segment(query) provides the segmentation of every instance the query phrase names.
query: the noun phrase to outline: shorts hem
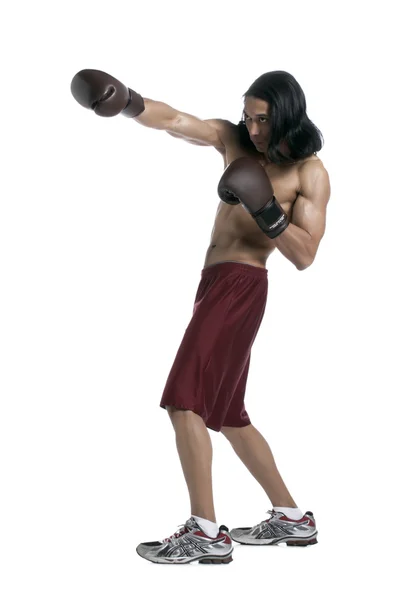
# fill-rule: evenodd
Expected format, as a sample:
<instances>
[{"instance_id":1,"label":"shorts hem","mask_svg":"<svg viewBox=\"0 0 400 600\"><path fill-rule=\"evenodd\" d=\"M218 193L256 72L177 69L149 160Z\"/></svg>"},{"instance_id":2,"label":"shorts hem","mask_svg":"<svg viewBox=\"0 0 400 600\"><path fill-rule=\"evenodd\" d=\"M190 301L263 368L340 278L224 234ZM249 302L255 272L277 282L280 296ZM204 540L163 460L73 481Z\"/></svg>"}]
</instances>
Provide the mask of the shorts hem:
<instances>
[{"instance_id":1,"label":"shorts hem","mask_svg":"<svg viewBox=\"0 0 400 600\"><path fill-rule=\"evenodd\" d=\"M240 428L245 427L251 424L250 420L244 423L243 422L238 425L227 425L224 423L220 426L215 426L208 424L203 415L197 410L193 408L189 408L189 407L177 404L174 402L167 402L159 405L162 408L166 410L166 406L172 406L179 410L188 410L196 414L202 418L207 428L219 433L221 432L222 427L235 427Z\"/></svg>"}]
</instances>

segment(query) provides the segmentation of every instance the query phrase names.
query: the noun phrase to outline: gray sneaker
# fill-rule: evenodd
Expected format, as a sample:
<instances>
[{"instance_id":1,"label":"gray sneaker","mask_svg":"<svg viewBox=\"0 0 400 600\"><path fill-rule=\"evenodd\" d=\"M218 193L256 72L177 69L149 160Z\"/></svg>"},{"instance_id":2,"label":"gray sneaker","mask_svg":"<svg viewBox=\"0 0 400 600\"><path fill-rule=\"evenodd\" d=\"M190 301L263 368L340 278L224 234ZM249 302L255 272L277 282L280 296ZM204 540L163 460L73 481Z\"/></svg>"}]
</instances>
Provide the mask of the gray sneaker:
<instances>
[{"instance_id":1,"label":"gray sneaker","mask_svg":"<svg viewBox=\"0 0 400 600\"><path fill-rule=\"evenodd\" d=\"M316 544L318 532L316 528L316 522L313 513L309 511L305 513L301 519L297 520L290 519L281 512L277 512L274 510L269 510L271 517L252 527L238 528L230 530L230 535L233 540L241 544L258 545L272 545L281 543L285 543L289 546L306 546Z\"/></svg>"},{"instance_id":2,"label":"gray sneaker","mask_svg":"<svg viewBox=\"0 0 400 600\"><path fill-rule=\"evenodd\" d=\"M232 562L233 545L230 537L228 528L223 525L220 526L218 534L215 538L208 537L192 516L175 534L168 538L158 541L142 543L136 548L137 553L143 558L155 563L166 564L185 564L197 561L201 563L226 564Z\"/></svg>"}]
</instances>

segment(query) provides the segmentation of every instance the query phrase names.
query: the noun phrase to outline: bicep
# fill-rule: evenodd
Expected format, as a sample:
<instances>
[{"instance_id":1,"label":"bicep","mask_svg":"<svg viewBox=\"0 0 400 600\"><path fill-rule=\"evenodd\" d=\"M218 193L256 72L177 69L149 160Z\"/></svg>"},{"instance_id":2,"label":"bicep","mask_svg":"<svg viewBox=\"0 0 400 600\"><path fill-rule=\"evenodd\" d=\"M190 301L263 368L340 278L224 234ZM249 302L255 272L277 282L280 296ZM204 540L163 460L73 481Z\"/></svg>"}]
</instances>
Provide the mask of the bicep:
<instances>
[{"instance_id":1,"label":"bicep","mask_svg":"<svg viewBox=\"0 0 400 600\"><path fill-rule=\"evenodd\" d=\"M303 168L301 175L301 190L294 204L291 221L295 225L308 233L310 237L310 242L315 252L325 232L326 224L326 216L327 206L330 196L330 185L329 176L325 169L311 163L305 168Z\"/></svg>"},{"instance_id":2,"label":"bicep","mask_svg":"<svg viewBox=\"0 0 400 600\"><path fill-rule=\"evenodd\" d=\"M326 212L325 207L321 204L318 205L309 198L299 194L295 202L292 214L291 221L293 224L307 232L310 236L312 238L320 240L324 234L326 223Z\"/></svg>"}]
</instances>

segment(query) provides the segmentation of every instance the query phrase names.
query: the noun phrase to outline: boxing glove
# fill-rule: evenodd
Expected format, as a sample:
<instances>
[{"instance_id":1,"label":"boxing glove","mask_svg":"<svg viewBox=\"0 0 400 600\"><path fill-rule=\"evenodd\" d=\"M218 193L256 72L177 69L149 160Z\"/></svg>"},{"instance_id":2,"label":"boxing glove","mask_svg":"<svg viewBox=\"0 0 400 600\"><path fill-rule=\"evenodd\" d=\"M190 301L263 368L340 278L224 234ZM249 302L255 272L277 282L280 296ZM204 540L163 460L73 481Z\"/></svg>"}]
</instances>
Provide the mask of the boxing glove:
<instances>
[{"instance_id":1,"label":"boxing glove","mask_svg":"<svg viewBox=\"0 0 400 600\"><path fill-rule=\"evenodd\" d=\"M73 78L71 84L71 92L77 102L86 108L91 109L98 115L104 117L111 117L120 114L130 118L140 115L145 109L143 97L138 94L107 73L98 70L86 69L77 73Z\"/></svg>"},{"instance_id":2,"label":"boxing glove","mask_svg":"<svg viewBox=\"0 0 400 600\"><path fill-rule=\"evenodd\" d=\"M258 161L249 157L242 157L235 160L226 168L218 185L218 196L225 202L231 204L240 202L253 218L268 237L272 239L281 234L289 226L289 219L276 199L270 179L264 169Z\"/></svg>"}]
</instances>

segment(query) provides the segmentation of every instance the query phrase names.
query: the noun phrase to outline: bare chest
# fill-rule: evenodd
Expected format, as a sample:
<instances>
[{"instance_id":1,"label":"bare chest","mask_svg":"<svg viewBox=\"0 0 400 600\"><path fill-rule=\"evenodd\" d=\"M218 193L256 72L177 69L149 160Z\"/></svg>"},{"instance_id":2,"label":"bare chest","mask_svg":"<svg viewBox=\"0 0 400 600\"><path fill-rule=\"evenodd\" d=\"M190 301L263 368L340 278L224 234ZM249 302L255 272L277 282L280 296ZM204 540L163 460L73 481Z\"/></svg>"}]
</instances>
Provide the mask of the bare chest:
<instances>
[{"instance_id":1,"label":"bare chest","mask_svg":"<svg viewBox=\"0 0 400 600\"><path fill-rule=\"evenodd\" d=\"M243 242L247 243L251 246L257 246L266 247L269 245L274 245L259 228L252 217L247 212L242 205L229 205L221 201L218 207L214 224L213 237L241 238ZM301 163L287 166L272 165L272 164L267 165L261 158L260 162L264 167L271 181L274 191L274 195L290 219L292 214L293 206L299 192L299 167ZM240 157L247 155L246 151L239 148L232 148L227 150L225 157L225 168L234 160Z\"/></svg>"}]
</instances>

